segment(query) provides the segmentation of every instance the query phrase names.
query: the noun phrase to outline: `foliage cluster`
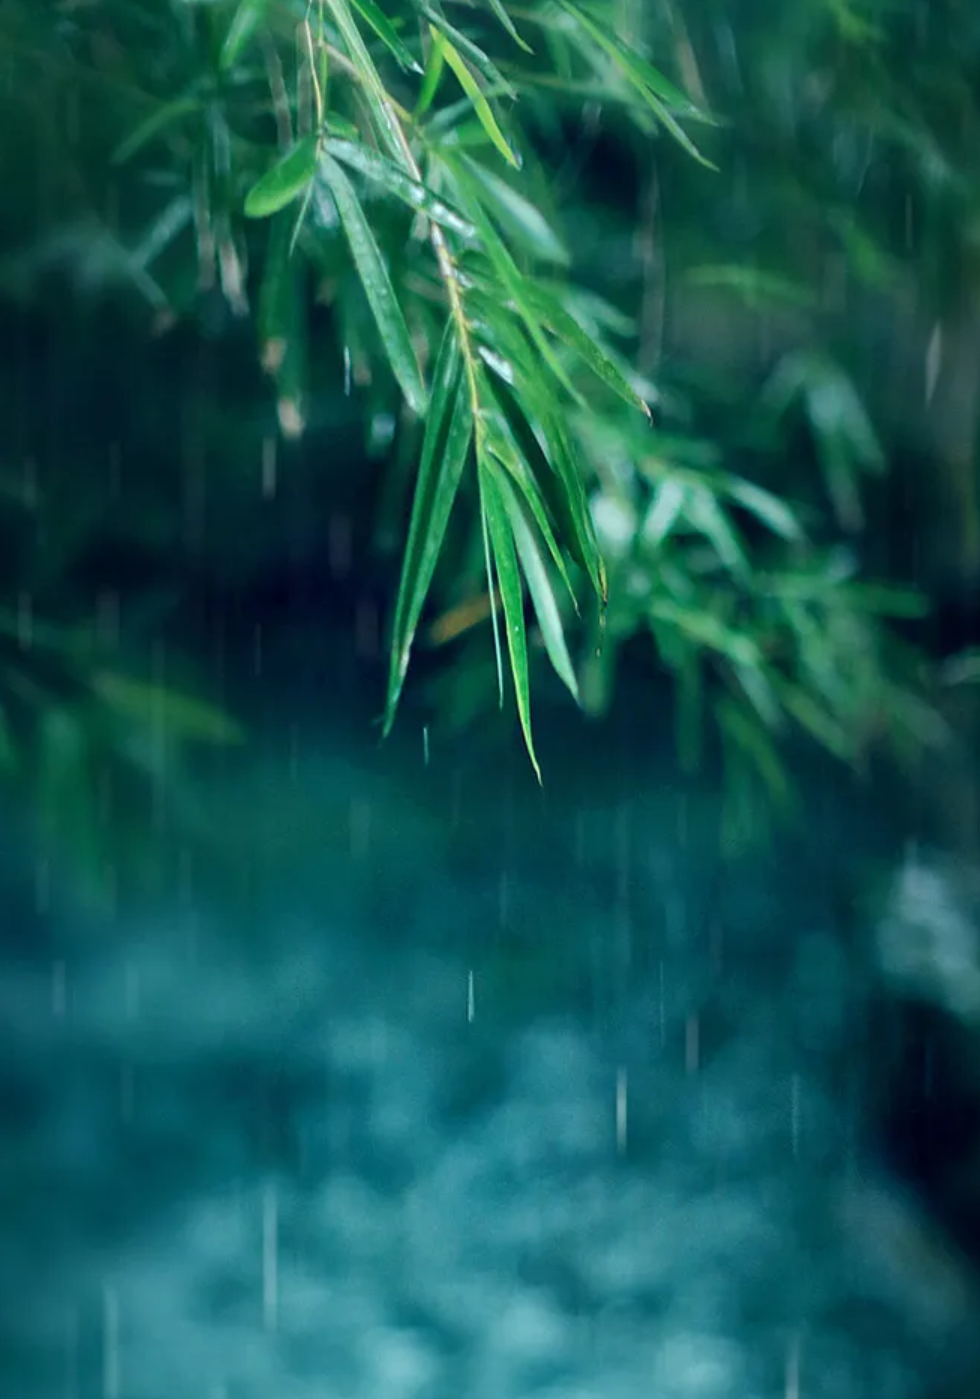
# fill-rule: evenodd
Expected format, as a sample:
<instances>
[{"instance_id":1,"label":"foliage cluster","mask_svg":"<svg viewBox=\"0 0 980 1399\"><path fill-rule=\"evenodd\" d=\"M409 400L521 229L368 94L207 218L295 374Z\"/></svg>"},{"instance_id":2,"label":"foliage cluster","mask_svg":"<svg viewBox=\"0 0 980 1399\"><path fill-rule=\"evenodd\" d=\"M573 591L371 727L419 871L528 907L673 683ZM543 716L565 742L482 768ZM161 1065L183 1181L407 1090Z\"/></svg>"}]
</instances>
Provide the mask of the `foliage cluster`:
<instances>
[{"instance_id":1,"label":"foliage cluster","mask_svg":"<svg viewBox=\"0 0 980 1399\"><path fill-rule=\"evenodd\" d=\"M772 797L789 796L778 740L799 729L845 761L859 764L871 743L929 738L933 721L910 687L910 661L885 622L920 611L918 598L860 576L866 490L888 461L866 401L869 369L846 309L862 286L873 305L906 306L913 286L939 318L974 296L978 192L970 165L979 112L969 63L980 49L980 22L953 0L912 8L882 0L795 0L774 14L767 4L650 5L567 0L11 0L0 21L6 129L20 133L3 155L5 188L36 188L37 201L9 200L0 212L3 293L28 298L39 269L67 259L83 286L124 285L161 330L217 301L231 319L251 320L284 437L301 435L316 398L355 387L408 519L393 629L384 729L392 726L418 633L463 643L451 693L463 708L492 688L480 663L491 635L499 694L510 683L532 764L531 668L537 646L577 701L596 711L608 702L622 645L643 635L676 684L679 749L693 761L709 715L723 742L738 810L748 813L760 778ZM672 306L704 295L737 305L756 339L789 314L795 331L759 356L756 381L670 354ZM130 713L139 692L62 636L49 649L73 657L74 689L38 683L45 645L38 630L2 672L4 713L16 712L28 667L38 736L77 711L76 692ZM310 338L323 333L323 310L344 363L344 386L317 382ZM229 733L179 696L168 701L191 735ZM9 752L44 751L28 768L34 781L54 750L16 740ZM627 173L624 188L596 182L605 157ZM27 574L9 580L9 597L35 597ZM58 781L72 772L62 743Z\"/></svg>"}]
</instances>

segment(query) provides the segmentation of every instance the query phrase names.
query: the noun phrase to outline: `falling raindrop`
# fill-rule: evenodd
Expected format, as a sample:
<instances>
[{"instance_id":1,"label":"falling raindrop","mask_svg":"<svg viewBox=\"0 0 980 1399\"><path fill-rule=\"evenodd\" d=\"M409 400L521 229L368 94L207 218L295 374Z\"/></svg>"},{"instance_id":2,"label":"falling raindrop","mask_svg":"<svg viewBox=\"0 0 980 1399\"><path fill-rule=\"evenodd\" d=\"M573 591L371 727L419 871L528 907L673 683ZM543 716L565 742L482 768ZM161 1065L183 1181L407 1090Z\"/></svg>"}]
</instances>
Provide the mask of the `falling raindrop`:
<instances>
[{"instance_id":1,"label":"falling raindrop","mask_svg":"<svg viewBox=\"0 0 980 1399\"><path fill-rule=\"evenodd\" d=\"M103 1293L103 1399L119 1399L121 1388L121 1378L119 1332L119 1302L115 1289L106 1284Z\"/></svg>"},{"instance_id":2,"label":"falling raindrop","mask_svg":"<svg viewBox=\"0 0 980 1399\"><path fill-rule=\"evenodd\" d=\"M278 1318L278 1197L274 1184L268 1184L263 1195L263 1265L262 1270L263 1284L263 1317L266 1328L270 1330L276 1329Z\"/></svg>"},{"instance_id":3,"label":"falling raindrop","mask_svg":"<svg viewBox=\"0 0 980 1399\"><path fill-rule=\"evenodd\" d=\"M620 1067L617 1072L616 1095L616 1136L617 1150L621 1155L626 1151L627 1143L628 1082L626 1068Z\"/></svg>"},{"instance_id":4,"label":"falling raindrop","mask_svg":"<svg viewBox=\"0 0 980 1399\"><path fill-rule=\"evenodd\" d=\"M427 768L429 764L430 758L429 729L428 725L423 725L423 748L424 764Z\"/></svg>"},{"instance_id":5,"label":"falling raindrop","mask_svg":"<svg viewBox=\"0 0 980 1399\"><path fill-rule=\"evenodd\" d=\"M349 397L351 392L351 381L352 377L351 364L351 356L349 347L345 345L343 351L344 381L344 392L345 396Z\"/></svg>"},{"instance_id":6,"label":"falling raindrop","mask_svg":"<svg viewBox=\"0 0 980 1399\"><path fill-rule=\"evenodd\" d=\"M475 994L474 971L470 969L467 975L467 1022L472 1024L475 1016Z\"/></svg>"}]
</instances>

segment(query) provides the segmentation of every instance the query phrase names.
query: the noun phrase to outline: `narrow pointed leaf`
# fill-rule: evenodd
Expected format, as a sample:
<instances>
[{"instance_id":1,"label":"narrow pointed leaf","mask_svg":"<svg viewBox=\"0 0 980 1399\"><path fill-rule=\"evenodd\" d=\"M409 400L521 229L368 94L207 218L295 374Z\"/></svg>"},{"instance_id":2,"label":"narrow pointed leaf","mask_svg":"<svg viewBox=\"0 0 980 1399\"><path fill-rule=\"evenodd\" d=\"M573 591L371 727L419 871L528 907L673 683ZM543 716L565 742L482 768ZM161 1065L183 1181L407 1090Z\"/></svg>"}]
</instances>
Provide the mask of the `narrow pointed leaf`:
<instances>
[{"instance_id":1,"label":"narrow pointed leaf","mask_svg":"<svg viewBox=\"0 0 980 1399\"><path fill-rule=\"evenodd\" d=\"M485 438L488 451L509 474L539 529L556 568L577 611L577 602L565 559L559 546L541 489L508 428L502 412L498 419L484 418ZM545 473L549 476L553 474L545 461Z\"/></svg>"},{"instance_id":2,"label":"narrow pointed leaf","mask_svg":"<svg viewBox=\"0 0 980 1399\"><path fill-rule=\"evenodd\" d=\"M489 536L500 591L518 712L525 743L533 767L540 783L541 773L534 748L530 712L530 693L527 642L520 571L513 534L506 508L492 471L481 462L479 477L482 510Z\"/></svg>"},{"instance_id":3,"label":"narrow pointed leaf","mask_svg":"<svg viewBox=\"0 0 980 1399\"><path fill-rule=\"evenodd\" d=\"M410 652L469 453L473 435L473 419L468 387L454 325L451 321L446 328L436 367L395 613L388 690L384 720L384 734L390 733L409 662Z\"/></svg>"},{"instance_id":4,"label":"narrow pointed leaf","mask_svg":"<svg viewBox=\"0 0 980 1399\"><path fill-rule=\"evenodd\" d=\"M728 478L724 487L729 497L763 524L773 533L790 542L800 541L804 536L802 528L788 504L782 499L751 482L736 478Z\"/></svg>"},{"instance_id":5,"label":"narrow pointed leaf","mask_svg":"<svg viewBox=\"0 0 980 1399\"><path fill-rule=\"evenodd\" d=\"M567 646L559 608L544 559L520 502L509 481L505 476L499 475L495 482L501 499L506 509L518 555L547 652L555 671L576 701L580 702L578 685Z\"/></svg>"},{"instance_id":6,"label":"narrow pointed leaf","mask_svg":"<svg viewBox=\"0 0 980 1399\"><path fill-rule=\"evenodd\" d=\"M560 0L562 8L574 18L595 45L613 60L622 76L634 89L660 122L681 146L700 163L711 169L717 169L698 149L677 121L670 108L675 106L684 116L704 118L704 114L657 71L609 30L594 20L570 0Z\"/></svg>"},{"instance_id":7,"label":"narrow pointed leaf","mask_svg":"<svg viewBox=\"0 0 980 1399\"><path fill-rule=\"evenodd\" d=\"M473 238L475 231L472 224L425 185L406 174L402 168L375 150L355 140L330 140L329 153L337 160L380 184L412 208L433 221L465 238Z\"/></svg>"},{"instance_id":8,"label":"narrow pointed leaf","mask_svg":"<svg viewBox=\"0 0 980 1399\"><path fill-rule=\"evenodd\" d=\"M318 150L318 136L310 135L298 142L273 165L250 190L245 201L245 215L250 218L262 218L270 216L286 206L304 192L316 174Z\"/></svg>"},{"instance_id":9,"label":"narrow pointed leaf","mask_svg":"<svg viewBox=\"0 0 980 1399\"><path fill-rule=\"evenodd\" d=\"M353 6L405 71L421 74L422 68L393 25L374 0L351 0Z\"/></svg>"},{"instance_id":10,"label":"narrow pointed leaf","mask_svg":"<svg viewBox=\"0 0 980 1399\"><path fill-rule=\"evenodd\" d=\"M358 73L369 109L379 133L387 146L389 155L400 165L405 165L404 137L387 91L367 48L351 10L349 0L325 0L342 38L348 54Z\"/></svg>"},{"instance_id":11,"label":"narrow pointed leaf","mask_svg":"<svg viewBox=\"0 0 980 1399\"><path fill-rule=\"evenodd\" d=\"M512 99L517 100L517 92L486 53L463 32L448 21L440 6L421 0L417 9L428 19L431 28L440 34L448 46L453 48L463 59L474 67L497 92Z\"/></svg>"},{"instance_id":12,"label":"narrow pointed leaf","mask_svg":"<svg viewBox=\"0 0 980 1399\"><path fill-rule=\"evenodd\" d=\"M486 97L467 67L463 59L450 41L442 36L445 60L453 71L464 91L472 102L475 113L489 139L509 164L516 169L520 169L520 162L509 145L501 129Z\"/></svg>"},{"instance_id":13,"label":"narrow pointed leaf","mask_svg":"<svg viewBox=\"0 0 980 1399\"><path fill-rule=\"evenodd\" d=\"M201 98L195 94L186 94L160 107L141 123L137 127L115 150L111 158L113 164L120 165L126 162L159 133L188 115L200 112L203 105Z\"/></svg>"},{"instance_id":14,"label":"narrow pointed leaf","mask_svg":"<svg viewBox=\"0 0 980 1399\"><path fill-rule=\"evenodd\" d=\"M487 0L488 6L507 33L522 50L529 55L533 55L533 49L519 34L501 0Z\"/></svg>"},{"instance_id":15,"label":"narrow pointed leaf","mask_svg":"<svg viewBox=\"0 0 980 1399\"><path fill-rule=\"evenodd\" d=\"M414 113L416 120L421 119L429 109L437 92L445 64L445 55L440 34L433 34L425 69L423 83Z\"/></svg>"},{"instance_id":16,"label":"narrow pointed leaf","mask_svg":"<svg viewBox=\"0 0 980 1399\"><path fill-rule=\"evenodd\" d=\"M540 211L510 185L474 161L470 163L471 172L480 181L486 194L492 202L494 215L510 236L523 243L529 253L540 260L567 266L570 261L569 253Z\"/></svg>"},{"instance_id":17,"label":"narrow pointed leaf","mask_svg":"<svg viewBox=\"0 0 980 1399\"><path fill-rule=\"evenodd\" d=\"M633 407L638 407L650 418L650 410L602 348L578 323L552 293L528 279L524 292L526 301L546 326L579 355L589 368L608 388Z\"/></svg>"},{"instance_id":18,"label":"narrow pointed leaf","mask_svg":"<svg viewBox=\"0 0 980 1399\"><path fill-rule=\"evenodd\" d=\"M240 0L227 32L219 55L219 66L222 72L229 72L233 67L264 19L269 0Z\"/></svg>"},{"instance_id":19,"label":"narrow pointed leaf","mask_svg":"<svg viewBox=\"0 0 980 1399\"><path fill-rule=\"evenodd\" d=\"M320 158L319 168L337 207L356 268L395 376L411 409L421 417L426 413L427 395L409 332L383 257L353 187L339 164L328 155Z\"/></svg>"}]
</instances>

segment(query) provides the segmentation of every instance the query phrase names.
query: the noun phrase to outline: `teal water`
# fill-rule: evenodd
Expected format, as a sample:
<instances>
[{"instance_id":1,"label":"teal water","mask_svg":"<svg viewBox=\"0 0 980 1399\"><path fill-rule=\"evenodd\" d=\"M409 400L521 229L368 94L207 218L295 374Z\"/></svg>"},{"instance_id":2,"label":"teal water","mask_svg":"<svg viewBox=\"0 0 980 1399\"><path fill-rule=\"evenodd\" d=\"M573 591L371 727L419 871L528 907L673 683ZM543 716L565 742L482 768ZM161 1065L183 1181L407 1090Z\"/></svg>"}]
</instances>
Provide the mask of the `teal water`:
<instances>
[{"instance_id":1,"label":"teal water","mask_svg":"<svg viewBox=\"0 0 980 1399\"><path fill-rule=\"evenodd\" d=\"M793 839L724 866L717 860L717 792L680 783L655 756L640 764L616 734L568 742L543 796L529 783L518 753L484 760L405 740L404 749L379 750L338 719L287 724L281 715L269 738L214 785L214 820L235 823L237 851L224 896L197 896L193 884L101 936L40 912L30 937L6 937L0 1037L3 1121L0 1389L18 1399L451 1399L865 1399L964 1399L974 1392L977 1303L972 1277L928 1215L880 1165L870 1127L882 1048L869 1038L866 1004L882 977L873 923L840 915L863 857L879 859L863 813L825 791L812 791L803 828Z\"/></svg>"}]
</instances>

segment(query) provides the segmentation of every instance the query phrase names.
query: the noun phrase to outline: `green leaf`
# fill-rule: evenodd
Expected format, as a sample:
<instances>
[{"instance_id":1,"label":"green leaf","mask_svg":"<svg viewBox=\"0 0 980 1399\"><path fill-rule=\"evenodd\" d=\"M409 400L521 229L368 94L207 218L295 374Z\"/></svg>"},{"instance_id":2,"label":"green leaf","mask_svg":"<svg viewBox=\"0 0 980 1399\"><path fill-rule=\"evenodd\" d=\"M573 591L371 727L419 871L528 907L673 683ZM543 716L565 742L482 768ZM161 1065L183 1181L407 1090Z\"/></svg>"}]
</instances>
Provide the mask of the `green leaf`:
<instances>
[{"instance_id":1,"label":"green leaf","mask_svg":"<svg viewBox=\"0 0 980 1399\"><path fill-rule=\"evenodd\" d=\"M476 115L488 137L507 162L516 169L520 169L520 162L512 150L503 134L487 99L467 67L465 62L448 38L433 28L433 39L442 45L445 60L453 71L464 91L472 103Z\"/></svg>"},{"instance_id":2,"label":"green leaf","mask_svg":"<svg viewBox=\"0 0 980 1399\"><path fill-rule=\"evenodd\" d=\"M320 160L319 168L337 207L359 276L395 376L411 409L420 417L426 414L427 396L409 331L391 281L384 259L352 186L343 170L331 157L324 155Z\"/></svg>"},{"instance_id":3,"label":"green leaf","mask_svg":"<svg viewBox=\"0 0 980 1399\"><path fill-rule=\"evenodd\" d=\"M664 598L656 598L650 607L651 617L657 621L668 624L684 633L694 641L723 656L738 666L757 667L761 661L755 640L733 631L709 612L683 607Z\"/></svg>"},{"instance_id":4,"label":"green leaf","mask_svg":"<svg viewBox=\"0 0 980 1399\"><path fill-rule=\"evenodd\" d=\"M571 462L560 464L549 459L526 415L528 409L534 413L535 394L527 391L522 379L522 394L528 407L524 408L512 389L503 384L495 391L521 459L526 462L531 476L539 489L551 518L555 521L562 543L571 557L586 573L598 597L604 598L605 580L581 477L569 481L578 468ZM547 422L550 405L543 393L537 405L537 415ZM560 453L561 447L548 442L548 448L553 454Z\"/></svg>"},{"instance_id":5,"label":"green leaf","mask_svg":"<svg viewBox=\"0 0 980 1399\"><path fill-rule=\"evenodd\" d=\"M92 690L108 707L124 717L146 725L159 725L183 740L194 740L216 745L227 745L241 743L243 736L241 727L222 711L200 699L156 684L144 682L116 672L102 671L92 677Z\"/></svg>"},{"instance_id":6,"label":"green leaf","mask_svg":"<svg viewBox=\"0 0 980 1399\"><path fill-rule=\"evenodd\" d=\"M269 0L241 0L228 28L219 56L219 67L222 72L228 72L233 67L264 19Z\"/></svg>"},{"instance_id":7,"label":"green leaf","mask_svg":"<svg viewBox=\"0 0 980 1399\"><path fill-rule=\"evenodd\" d=\"M486 53L464 33L447 20L440 5L422 0L417 0L417 9L429 20L430 28L438 32L449 47L453 48L480 73L496 92L516 101L518 94Z\"/></svg>"},{"instance_id":8,"label":"green leaf","mask_svg":"<svg viewBox=\"0 0 980 1399\"><path fill-rule=\"evenodd\" d=\"M405 71L421 74L422 68L391 22L381 10L374 0L350 0L354 7Z\"/></svg>"},{"instance_id":9,"label":"green leaf","mask_svg":"<svg viewBox=\"0 0 980 1399\"><path fill-rule=\"evenodd\" d=\"M445 64L445 54L442 45L432 38L426 63L422 87L414 114L416 121L420 120L429 109L436 94Z\"/></svg>"},{"instance_id":10,"label":"green leaf","mask_svg":"<svg viewBox=\"0 0 980 1399\"><path fill-rule=\"evenodd\" d=\"M548 655L556 672L576 701L580 702L578 685L568 650L559 609L545 562L523 509L508 478L501 473L494 478L498 493L507 513L520 561Z\"/></svg>"},{"instance_id":11,"label":"green leaf","mask_svg":"<svg viewBox=\"0 0 980 1399\"><path fill-rule=\"evenodd\" d=\"M188 115L201 112L204 103L198 94L186 94L159 107L134 130L114 151L111 160L114 165L120 165L125 163L160 132Z\"/></svg>"},{"instance_id":12,"label":"green leaf","mask_svg":"<svg viewBox=\"0 0 980 1399\"><path fill-rule=\"evenodd\" d=\"M486 448L511 476L534 519L573 604L578 612L577 602L565 559L555 535L547 504L540 483L516 440L504 412L490 413L484 410L483 419ZM546 478L553 478L553 472L532 434L528 433L532 441L535 460L543 464L543 471L538 472Z\"/></svg>"},{"instance_id":13,"label":"green leaf","mask_svg":"<svg viewBox=\"0 0 980 1399\"><path fill-rule=\"evenodd\" d=\"M634 407L638 407L650 418L650 410L598 343L586 333L552 293L528 278L523 289L525 300L547 327L577 353L596 377L621 398Z\"/></svg>"},{"instance_id":14,"label":"green leaf","mask_svg":"<svg viewBox=\"0 0 980 1399\"><path fill-rule=\"evenodd\" d=\"M490 9L508 34L526 54L533 55L533 49L523 39L519 34L501 0L487 0Z\"/></svg>"},{"instance_id":15,"label":"green leaf","mask_svg":"<svg viewBox=\"0 0 980 1399\"><path fill-rule=\"evenodd\" d=\"M802 529L788 504L777 496L752 483L737 477L725 477L724 489L728 496L744 509L753 515L774 534L790 542L798 542L804 538Z\"/></svg>"},{"instance_id":16,"label":"green leaf","mask_svg":"<svg viewBox=\"0 0 980 1399\"><path fill-rule=\"evenodd\" d=\"M581 406L585 405L547 339L525 293L530 280L524 277L484 209L481 200L481 190L469 169L469 163L465 158L443 157L467 201L466 210L476 227L485 251L493 268L511 299L544 363L573 399Z\"/></svg>"},{"instance_id":17,"label":"green leaf","mask_svg":"<svg viewBox=\"0 0 980 1399\"><path fill-rule=\"evenodd\" d=\"M336 159L376 182L414 209L433 221L465 238L472 238L476 234L473 225L425 185L406 174L402 168L370 147L354 140L331 140L328 147L329 153Z\"/></svg>"},{"instance_id":18,"label":"green leaf","mask_svg":"<svg viewBox=\"0 0 980 1399\"><path fill-rule=\"evenodd\" d=\"M304 192L316 174L319 144L319 136L311 135L299 141L276 162L249 191L245 201L245 215L250 218L262 218L270 216L286 206Z\"/></svg>"},{"instance_id":19,"label":"green leaf","mask_svg":"<svg viewBox=\"0 0 980 1399\"><path fill-rule=\"evenodd\" d=\"M400 165L405 166L405 139L389 94L382 81L351 12L349 0L325 0L340 33L350 59L357 71L369 109L378 131L388 150L389 155Z\"/></svg>"},{"instance_id":20,"label":"green leaf","mask_svg":"<svg viewBox=\"0 0 980 1399\"><path fill-rule=\"evenodd\" d=\"M401 578L396 602L384 726L385 736L390 732L407 671L411 648L442 545L451 512L470 451L474 428L468 382L454 324L450 318L445 330L435 372Z\"/></svg>"},{"instance_id":21,"label":"green leaf","mask_svg":"<svg viewBox=\"0 0 980 1399\"><path fill-rule=\"evenodd\" d=\"M523 244L531 255L541 260L567 266L570 261L569 253L540 211L511 186L475 161L469 161L469 169L480 182L493 205L492 211L499 224L503 226L510 236Z\"/></svg>"},{"instance_id":22,"label":"green leaf","mask_svg":"<svg viewBox=\"0 0 980 1399\"><path fill-rule=\"evenodd\" d=\"M596 46L612 59L620 72L654 114L657 119L682 147L701 164L713 170L717 168L703 156L677 121L670 108L678 110L682 115L704 119L704 114L654 68L618 38L609 28L599 24L569 0L558 0L562 8L575 19Z\"/></svg>"},{"instance_id":23,"label":"green leaf","mask_svg":"<svg viewBox=\"0 0 980 1399\"><path fill-rule=\"evenodd\" d=\"M520 722L529 757L537 777L541 782L541 772L534 748L531 724L528 654L521 579L512 527L494 473L482 460L478 465L482 513L490 539L503 608L511 667Z\"/></svg>"}]
</instances>

